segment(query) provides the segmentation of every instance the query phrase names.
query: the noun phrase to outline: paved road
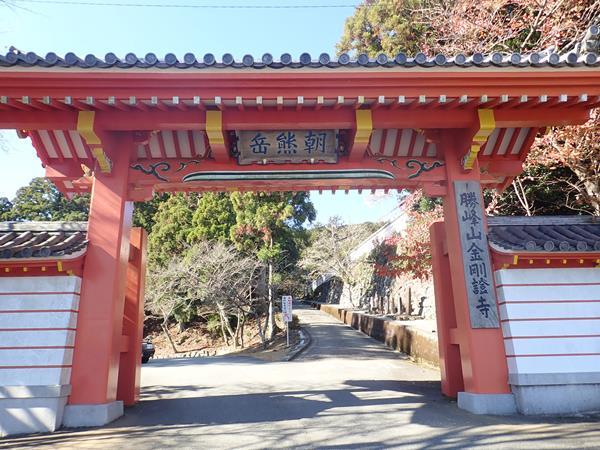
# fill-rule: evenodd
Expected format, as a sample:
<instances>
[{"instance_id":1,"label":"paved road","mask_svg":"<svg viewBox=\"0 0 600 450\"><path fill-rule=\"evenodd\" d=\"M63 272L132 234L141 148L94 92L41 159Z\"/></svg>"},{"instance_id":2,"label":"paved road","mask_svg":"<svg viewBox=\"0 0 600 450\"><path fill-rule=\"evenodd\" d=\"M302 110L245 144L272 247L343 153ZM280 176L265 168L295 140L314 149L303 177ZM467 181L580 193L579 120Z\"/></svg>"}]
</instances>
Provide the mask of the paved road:
<instances>
[{"instance_id":1,"label":"paved road","mask_svg":"<svg viewBox=\"0 0 600 450\"><path fill-rule=\"evenodd\" d=\"M405 449L498 448L516 449L521 448L600 448L600 417L554 419L514 417L475 416L458 409L456 403L441 397L438 372L413 364L401 354L391 351L321 312L304 309L297 312L313 339L312 344L300 358L293 362L271 363L248 357L224 357L151 361L142 371L143 399L137 406L127 409L124 417L101 429L61 431L53 434L0 441L0 448L5 445L21 448L107 448L116 449L199 448L279 448L286 447L336 449L401 448Z\"/></svg>"}]
</instances>

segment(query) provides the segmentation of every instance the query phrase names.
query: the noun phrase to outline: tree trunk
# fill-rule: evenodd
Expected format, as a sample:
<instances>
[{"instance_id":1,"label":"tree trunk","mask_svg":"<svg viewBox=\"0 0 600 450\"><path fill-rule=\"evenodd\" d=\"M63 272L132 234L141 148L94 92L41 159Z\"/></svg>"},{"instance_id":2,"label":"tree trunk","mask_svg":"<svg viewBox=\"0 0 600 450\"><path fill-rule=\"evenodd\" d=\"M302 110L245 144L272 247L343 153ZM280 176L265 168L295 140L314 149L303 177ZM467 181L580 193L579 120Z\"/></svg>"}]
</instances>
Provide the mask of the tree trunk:
<instances>
[{"instance_id":1,"label":"tree trunk","mask_svg":"<svg viewBox=\"0 0 600 450\"><path fill-rule=\"evenodd\" d=\"M238 310L237 316L235 332L234 337L234 344L236 348L238 348L240 344L240 340L241 318L241 314Z\"/></svg>"},{"instance_id":2,"label":"tree trunk","mask_svg":"<svg viewBox=\"0 0 600 450\"><path fill-rule=\"evenodd\" d=\"M168 328L167 323L163 322L161 325L162 328L171 346L174 353L178 353L178 351L173 340L172 339L168 330Z\"/></svg>"},{"instance_id":3,"label":"tree trunk","mask_svg":"<svg viewBox=\"0 0 600 450\"><path fill-rule=\"evenodd\" d=\"M229 342L225 328L225 326L223 318L219 307L218 309L220 322L222 335L224 341L227 346L229 345Z\"/></svg>"},{"instance_id":4,"label":"tree trunk","mask_svg":"<svg viewBox=\"0 0 600 450\"><path fill-rule=\"evenodd\" d=\"M240 332L240 338L241 348L245 348L244 331L246 319L245 313L242 313L241 318L241 323L239 324Z\"/></svg>"},{"instance_id":5,"label":"tree trunk","mask_svg":"<svg viewBox=\"0 0 600 450\"><path fill-rule=\"evenodd\" d=\"M527 200L527 195L520 178L516 177L512 183L515 193L520 204L524 211L526 216L532 216L532 209L528 199Z\"/></svg>"},{"instance_id":6,"label":"tree trunk","mask_svg":"<svg viewBox=\"0 0 600 450\"><path fill-rule=\"evenodd\" d=\"M266 338L265 333L262 327L261 322L260 315L256 314L257 325L258 331L259 336L260 336L263 349L267 348L266 347ZM267 325L265 322L265 330Z\"/></svg>"},{"instance_id":7,"label":"tree trunk","mask_svg":"<svg viewBox=\"0 0 600 450\"><path fill-rule=\"evenodd\" d=\"M272 262L269 258L268 267L268 300L269 304L268 309L268 332L267 336L270 341L273 337L275 332L274 319L273 291L272 283L273 279L273 269ZM273 240L271 236L269 245L271 250L273 246Z\"/></svg>"},{"instance_id":8,"label":"tree trunk","mask_svg":"<svg viewBox=\"0 0 600 450\"><path fill-rule=\"evenodd\" d=\"M223 339L226 345L228 346L229 344L228 336L227 335L223 321L224 320L220 317L221 330Z\"/></svg>"},{"instance_id":9,"label":"tree trunk","mask_svg":"<svg viewBox=\"0 0 600 450\"><path fill-rule=\"evenodd\" d=\"M219 312L219 316L221 321L222 329L224 336L227 334L233 339L235 340L235 334L229 322L227 315L223 306L217 301L217 307ZM229 339L230 338L226 337L226 344L229 345ZM234 341L234 347L236 344Z\"/></svg>"},{"instance_id":10,"label":"tree trunk","mask_svg":"<svg viewBox=\"0 0 600 450\"><path fill-rule=\"evenodd\" d=\"M347 297L350 305L353 309L355 307L354 302L352 296L352 288L350 284L351 283L343 282L343 287L345 287L348 293L348 297Z\"/></svg>"},{"instance_id":11,"label":"tree trunk","mask_svg":"<svg viewBox=\"0 0 600 450\"><path fill-rule=\"evenodd\" d=\"M584 172L577 170L573 170L576 174L582 181L585 191L588 200L594 210L594 216L600 216L600 187L597 182L595 182L596 177L590 177L588 178Z\"/></svg>"}]
</instances>

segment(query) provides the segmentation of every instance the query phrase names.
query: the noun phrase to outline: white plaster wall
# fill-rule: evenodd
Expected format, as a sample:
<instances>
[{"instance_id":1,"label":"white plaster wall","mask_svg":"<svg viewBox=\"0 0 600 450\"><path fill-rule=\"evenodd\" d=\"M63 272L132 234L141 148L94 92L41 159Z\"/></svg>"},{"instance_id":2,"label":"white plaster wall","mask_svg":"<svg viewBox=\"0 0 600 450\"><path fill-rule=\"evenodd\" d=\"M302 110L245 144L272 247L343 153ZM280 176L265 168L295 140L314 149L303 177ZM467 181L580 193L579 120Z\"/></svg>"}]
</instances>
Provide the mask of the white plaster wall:
<instances>
[{"instance_id":1,"label":"white plaster wall","mask_svg":"<svg viewBox=\"0 0 600 450\"><path fill-rule=\"evenodd\" d=\"M22 348L12 349L0 348L0 367L4 367L11 366L15 367L24 366L30 367L37 366L71 366L72 362L73 350L66 348Z\"/></svg>"},{"instance_id":2,"label":"white plaster wall","mask_svg":"<svg viewBox=\"0 0 600 450\"><path fill-rule=\"evenodd\" d=\"M3 311L41 310L78 310L79 306L79 294L60 294L49 294L39 295L35 294L21 295L0 296L0 309Z\"/></svg>"},{"instance_id":3,"label":"white plaster wall","mask_svg":"<svg viewBox=\"0 0 600 450\"><path fill-rule=\"evenodd\" d=\"M582 337L572 337L567 339L563 337L555 338L543 338L517 339L511 338L505 340L505 346L507 354L512 355L536 354L534 355L576 354L583 353L587 354L592 353L600 353L600 336L586 336Z\"/></svg>"},{"instance_id":4,"label":"white plaster wall","mask_svg":"<svg viewBox=\"0 0 600 450\"><path fill-rule=\"evenodd\" d=\"M71 367L62 368L28 367L24 368L0 369L0 386L40 386L67 385L70 383Z\"/></svg>"},{"instance_id":5,"label":"white plaster wall","mask_svg":"<svg viewBox=\"0 0 600 450\"><path fill-rule=\"evenodd\" d=\"M22 433L53 431L62 423L63 413L70 389L70 379L79 305L81 278L73 276L29 277L0 278L0 393L0 436Z\"/></svg>"},{"instance_id":6,"label":"white plaster wall","mask_svg":"<svg viewBox=\"0 0 600 450\"><path fill-rule=\"evenodd\" d=\"M537 337L559 337L589 335L595 335L600 334L600 319L566 320L567 319L545 320L531 320L517 321L509 319L509 322L502 322L502 329L505 338L512 337L526 338ZM501 317L501 321L506 319Z\"/></svg>"},{"instance_id":7,"label":"white plaster wall","mask_svg":"<svg viewBox=\"0 0 600 450\"><path fill-rule=\"evenodd\" d=\"M0 294L7 293L80 293L81 285L81 278L74 276L44 276L42 277L4 277L0 278Z\"/></svg>"},{"instance_id":8,"label":"white plaster wall","mask_svg":"<svg viewBox=\"0 0 600 450\"><path fill-rule=\"evenodd\" d=\"M597 374L600 378L600 269L591 268L573 269L552 269L512 269L500 270L495 272L500 308L500 313L510 375L561 374Z\"/></svg>"},{"instance_id":9,"label":"white plaster wall","mask_svg":"<svg viewBox=\"0 0 600 450\"><path fill-rule=\"evenodd\" d=\"M549 303L535 302L537 303L508 303L500 305L500 312L502 317L510 318L512 320L522 320L540 318L548 319L559 318L571 318L575 319L585 317L600 317L600 302L588 303L590 302L571 302Z\"/></svg>"},{"instance_id":10,"label":"white plaster wall","mask_svg":"<svg viewBox=\"0 0 600 450\"><path fill-rule=\"evenodd\" d=\"M75 328L77 321L77 313L69 311L46 311L42 312L30 311L0 311L0 329L13 329L17 330L30 329L48 329L46 328L60 329Z\"/></svg>"},{"instance_id":11,"label":"white plaster wall","mask_svg":"<svg viewBox=\"0 0 600 450\"><path fill-rule=\"evenodd\" d=\"M518 375L529 374L568 374L569 376L575 373L596 373L600 372L600 356L596 355L588 356L584 355L580 356L566 355L557 356L552 355L548 356L524 357L508 358L508 363L509 373L520 374ZM564 380L557 376L557 384L565 384Z\"/></svg>"},{"instance_id":12,"label":"white plaster wall","mask_svg":"<svg viewBox=\"0 0 600 450\"><path fill-rule=\"evenodd\" d=\"M28 277L0 278L0 386L62 385L69 384L81 283L81 278L73 276Z\"/></svg>"},{"instance_id":13,"label":"white plaster wall","mask_svg":"<svg viewBox=\"0 0 600 450\"><path fill-rule=\"evenodd\" d=\"M35 333L28 330L22 330L18 332L13 330L0 331L0 342L3 347L17 347L64 346L74 346L75 334L75 330L36 330Z\"/></svg>"}]
</instances>

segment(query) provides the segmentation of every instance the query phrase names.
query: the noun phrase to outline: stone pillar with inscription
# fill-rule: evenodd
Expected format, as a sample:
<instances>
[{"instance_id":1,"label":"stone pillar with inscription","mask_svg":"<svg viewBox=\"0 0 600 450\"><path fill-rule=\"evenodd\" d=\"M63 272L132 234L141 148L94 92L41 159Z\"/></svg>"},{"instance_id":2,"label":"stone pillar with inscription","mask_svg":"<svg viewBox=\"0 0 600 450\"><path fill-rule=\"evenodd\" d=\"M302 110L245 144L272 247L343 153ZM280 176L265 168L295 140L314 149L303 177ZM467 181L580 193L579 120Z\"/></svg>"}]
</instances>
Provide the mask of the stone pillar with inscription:
<instances>
[{"instance_id":1,"label":"stone pillar with inscription","mask_svg":"<svg viewBox=\"0 0 600 450\"><path fill-rule=\"evenodd\" d=\"M443 287L436 295L444 296L444 290L451 290L456 316L456 328L449 331L451 343L459 346L464 388L464 392L458 392L458 407L480 414L510 414L516 412L514 398L509 386L506 358L499 321L499 314L487 239L487 228L480 182L480 171L476 160L472 170L463 170L462 158L470 143L467 137L457 132L448 132L442 143L448 180L447 193L444 197L444 219L447 249L450 267L450 280L444 280Z\"/></svg>"}]
</instances>

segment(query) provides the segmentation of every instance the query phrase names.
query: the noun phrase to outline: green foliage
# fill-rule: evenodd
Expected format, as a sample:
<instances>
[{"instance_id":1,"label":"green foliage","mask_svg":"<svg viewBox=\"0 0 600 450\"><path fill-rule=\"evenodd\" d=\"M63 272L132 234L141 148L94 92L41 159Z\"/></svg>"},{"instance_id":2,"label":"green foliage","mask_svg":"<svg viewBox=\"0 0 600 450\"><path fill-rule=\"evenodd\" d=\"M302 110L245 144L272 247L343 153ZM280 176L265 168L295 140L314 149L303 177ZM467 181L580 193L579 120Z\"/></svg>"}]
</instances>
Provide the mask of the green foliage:
<instances>
[{"instance_id":1,"label":"green foliage","mask_svg":"<svg viewBox=\"0 0 600 450\"><path fill-rule=\"evenodd\" d=\"M231 243L231 231L236 222L236 216L231 199L229 194L223 193L205 193L200 198L198 202L197 207L193 214L192 224L192 228L188 237L189 242L194 242L204 240L213 240L224 243Z\"/></svg>"},{"instance_id":2,"label":"green foliage","mask_svg":"<svg viewBox=\"0 0 600 450\"><path fill-rule=\"evenodd\" d=\"M197 310L196 305L192 302L183 302L176 306L173 311L173 316L176 321L181 324L185 324L191 322L197 315Z\"/></svg>"},{"instance_id":3,"label":"green foliage","mask_svg":"<svg viewBox=\"0 0 600 450\"><path fill-rule=\"evenodd\" d=\"M83 221L87 220L89 212L89 195L87 194L76 196L69 200L62 194L58 190L50 181L45 178L40 177L32 179L28 186L20 188L12 202L12 206L8 212L9 203L3 201L1 209L3 216L3 220L24 221Z\"/></svg>"},{"instance_id":4,"label":"green foliage","mask_svg":"<svg viewBox=\"0 0 600 450\"><path fill-rule=\"evenodd\" d=\"M0 221L9 221L11 216L12 204L8 198L4 197L0 197Z\"/></svg>"},{"instance_id":5,"label":"green foliage","mask_svg":"<svg viewBox=\"0 0 600 450\"><path fill-rule=\"evenodd\" d=\"M155 223L149 237L149 245L148 260L151 265L163 265L171 258L176 255L181 255L187 247L188 238L192 225L193 213L199 197L195 194L187 195L179 193L170 196L167 200L163 202L158 206L158 210L154 217Z\"/></svg>"},{"instance_id":6,"label":"green foliage","mask_svg":"<svg viewBox=\"0 0 600 450\"><path fill-rule=\"evenodd\" d=\"M231 238L237 248L242 251L255 254L263 261L276 261L284 257L293 259L298 257L298 248L306 239L306 235L303 231L303 224L307 221L312 222L317 215L308 193L302 192L295 193L289 192L267 193L236 193L230 194L236 218L236 224L231 231Z\"/></svg>"},{"instance_id":7,"label":"green foliage","mask_svg":"<svg viewBox=\"0 0 600 450\"><path fill-rule=\"evenodd\" d=\"M154 223L149 239L149 250L148 257L151 267L165 267L173 257L183 260L188 259L194 254L196 259L201 257L189 248L194 245L209 242L213 243L234 244L237 250L248 256L255 257L264 262L269 261L278 273L274 273L274 280L279 284L291 287L289 279L301 252L308 240L308 235L303 226L305 222L314 220L315 214L314 207L307 193L276 193L272 194L256 193L213 194L209 193L200 196L185 196L179 193L157 201L158 205L156 213L152 219ZM189 322L197 312L196 302L189 300L174 307L171 315L181 322ZM183 262L192 266L197 262ZM227 254L219 247L223 257ZM227 271L224 266L220 271Z\"/></svg>"},{"instance_id":8,"label":"green foliage","mask_svg":"<svg viewBox=\"0 0 600 450\"><path fill-rule=\"evenodd\" d=\"M441 207L443 202L441 197L434 198L423 195L424 196L419 196L418 201L414 202L413 207L412 205L413 210L418 212L425 213L433 211Z\"/></svg>"},{"instance_id":9,"label":"green foliage","mask_svg":"<svg viewBox=\"0 0 600 450\"><path fill-rule=\"evenodd\" d=\"M155 216L158 211L160 205L166 201L171 195L167 193L161 193L157 194L154 194L151 200L143 202L136 202L134 206L133 219L133 226L143 228L150 233L155 223Z\"/></svg>"},{"instance_id":10,"label":"green foliage","mask_svg":"<svg viewBox=\"0 0 600 450\"><path fill-rule=\"evenodd\" d=\"M208 316L206 329L207 328L208 334L214 338L218 338L221 334L221 322L219 314L212 314Z\"/></svg>"},{"instance_id":11,"label":"green foliage","mask_svg":"<svg viewBox=\"0 0 600 450\"><path fill-rule=\"evenodd\" d=\"M420 50L427 33L431 26L428 22L416 20L415 10L421 8L425 2L417 0L367 0L356 8L354 15L348 18L345 23L343 35L337 47L338 53L347 52L365 53L373 57L382 52L393 56L400 51L414 54Z\"/></svg>"},{"instance_id":12,"label":"green foliage","mask_svg":"<svg viewBox=\"0 0 600 450\"><path fill-rule=\"evenodd\" d=\"M5 197L0 198L0 220L7 221L11 220L18 221L32 220L37 221L84 221L88 220L90 198L89 194L78 195L70 199L66 198L55 186L51 181L41 177L32 179L29 185L20 188L12 202ZM146 228L147 231L151 231L154 224L154 217L158 210L158 206L168 198L170 194L155 194L151 201L143 202L136 202L133 214L133 226Z\"/></svg>"}]
</instances>

